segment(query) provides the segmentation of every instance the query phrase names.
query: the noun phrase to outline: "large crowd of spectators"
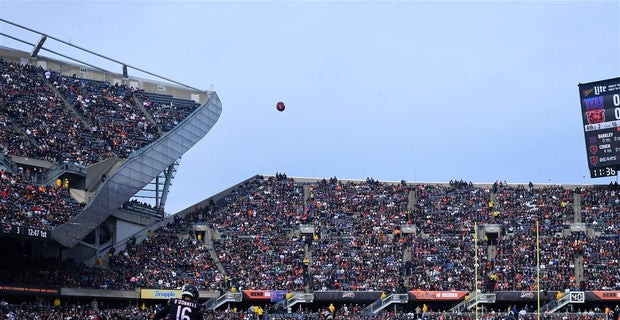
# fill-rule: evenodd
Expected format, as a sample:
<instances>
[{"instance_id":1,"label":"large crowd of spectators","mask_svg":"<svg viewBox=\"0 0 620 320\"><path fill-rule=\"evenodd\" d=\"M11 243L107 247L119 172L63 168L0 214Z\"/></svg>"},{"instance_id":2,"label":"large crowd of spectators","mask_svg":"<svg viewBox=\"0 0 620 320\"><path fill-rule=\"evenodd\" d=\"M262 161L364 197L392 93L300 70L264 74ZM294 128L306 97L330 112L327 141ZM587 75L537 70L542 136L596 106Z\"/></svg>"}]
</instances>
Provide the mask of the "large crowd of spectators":
<instances>
[{"instance_id":1,"label":"large crowd of spectators","mask_svg":"<svg viewBox=\"0 0 620 320\"><path fill-rule=\"evenodd\" d=\"M312 279L311 290L355 290L396 291L403 287L401 276L404 249L406 245L405 238L394 232L407 222L406 212L409 190L406 184L388 184L369 179L364 182L344 182L334 178L323 180L309 186L309 197L304 218L319 230L311 248L312 256L310 266Z\"/></svg>"},{"instance_id":2,"label":"large crowd of spectators","mask_svg":"<svg viewBox=\"0 0 620 320\"><path fill-rule=\"evenodd\" d=\"M0 59L0 72L2 73L0 85L2 92L0 99L1 113L11 121L10 134L23 138L12 140L7 139L2 147L11 154L45 160L55 163L64 163L68 162L85 165L102 159L99 148L94 147L94 140L82 135L90 129L85 124L66 104L62 97L56 95L52 83L40 75L43 70L30 65L21 65L7 62Z\"/></svg>"},{"instance_id":3,"label":"large crowd of spectators","mask_svg":"<svg viewBox=\"0 0 620 320\"><path fill-rule=\"evenodd\" d=\"M215 207L197 209L197 214L204 216L214 228L229 236L215 243L214 247L219 260L230 280L240 289L251 289L278 288L289 290L303 290L307 277L307 267L304 263L304 237L291 232L299 228L299 222L303 212L303 186L279 174L277 178L256 179L238 188L217 203Z\"/></svg>"},{"instance_id":4,"label":"large crowd of spectators","mask_svg":"<svg viewBox=\"0 0 620 320\"><path fill-rule=\"evenodd\" d=\"M169 131L177 125L198 107L200 105L190 100L177 99L170 95L165 95L141 91L139 91L134 95L152 117L159 128L163 131Z\"/></svg>"},{"instance_id":5,"label":"large crowd of spectators","mask_svg":"<svg viewBox=\"0 0 620 320\"><path fill-rule=\"evenodd\" d=\"M159 131L168 131L199 106L196 102L169 97L163 100L162 96L124 85L80 78L76 75L70 76L63 75L59 72L29 65L24 65L8 62L0 58L0 123L4 128L0 141L3 153L47 160L53 163L71 163L85 166L116 155L125 159L133 152L155 140L160 136Z\"/></svg>"},{"instance_id":6,"label":"large crowd of spectators","mask_svg":"<svg viewBox=\"0 0 620 320\"><path fill-rule=\"evenodd\" d=\"M74 214L83 208L83 204L79 203L70 196L69 190L62 185L59 186L55 185L44 186L28 183L26 179L22 179L20 175L11 174L0 169L0 222L6 224L19 226L24 225L37 228L46 229L50 229L69 220Z\"/></svg>"},{"instance_id":7,"label":"large crowd of spectators","mask_svg":"<svg viewBox=\"0 0 620 320\"><path fill-rule=\"evenodd\" d=\"M75 76L71 77L64 76L57 72L49 72L49 79L52 84L65 99L68 105L72 106L83 121L89 124L90 128L89 133L82 136L85 140L95 144L92 149L97 150L102 153L111 152L122 158L126 158L133 152L141 148L159 137L156 125L150 121L135 102L133 96L135 89L121 84L110 85L106 82L87 80Z\"/></svg>"},{"instance_id":8,"label":"large crowd of spectators","mask_svg":"<svg viewBox=\"0 0 620 320\"><path fill-rule=\"evenodd\" d=\"M151 232L141 243L132 237L124 249L117 251L113 248L105 258L97 259L97 264L78 263L70 259L64 260L24 255L22 249L6 250L4 255L5 259L0 260L0 283L12 283L26 285L44 285L58 287L88 288L93 289L133 290L137 288L176 289L188 282L194 283L201 290L220 290L225 278L212 261L205 241L199 241L189 225L179 218L174 222Z\"/></svg>"},{"instance_id":9,"label":"large crowd of spectators","mask_svg":"<svg viewBox=\"0 0 620 320\"><path fill-rule=\"evenodd\" d=\"M110 282L114 282L113 286L119 285L130 288L143 287L163 289L175 289L181 287L185 283L193 283L201 290L218 290L224 277L211 258L207 245L197 235L192 229L192 224L178 217L175 222L156 230L140 243L132 241L118 254L110 256L109 267L103 271Z\"/></svg>"},{"instance_id":10,"label":"large crowd of spectators","mask_svg":"<svg viewBox=\"0 0 620 320\"><path fill-rule=\"evenodd\" d=\"M124 85L85 79L76 75L68 76L28 64L13 63L0 58L0 130L0 149L6 162L12 155L49 162L50 166L19 166L9 162L9 167L13 171L10 179L0 179L0 188L3 192L2 204L5 209L0 212L0 222L22 227L33 227L51 229L79 213L83 206L73 204L63 196L51 195L57 191L53 177L47 177L48 168L55 168L67 164L78 166L82 168L114 156L125 158L160 137L160 132L169 131L199 106L197 102L149 93ZM42 188L46 192L38 192Z\"/></svg>"},{"instance_id":11,"label":"large crowd of spectators","mask_svg":"<svg viewBox=\"0 0 620 320\"><path fill-rule=\"evenodd\" d=\"M344 181L334 178L302 183L279 173L272 177L258 177L240 185L224 197L183 217L177 216L165 226L152 231L144 241L132 241L106 258L106 264L89 265L56 259L28 257L1 264L0 281L24 284L40 284L101 289L176 288L191 280L202 290L278 289L291 291L362 290L401 292L408 290L535 290L539 274L540 285L547 290L620 290L620 262L616 253L620 235L620 190L615 186L583 186L573 189L556 186L513 185L499 181L490 186L478 186L462 181L439 184L388 183L369 179L362 181ZM48 161L55 164L69 163L84 166L115 156L126 158L175 126L196 108L197 104L120 85L83 79L27 65L13 64L0 59L0 146L4 156L17 155ZM0 171L0 223L50 229L63 223L82 210L83 205L72 199L66 184L39 185L32 182L32 176L44 174L37 169L28 168L14 173ZM209 234L196 232L196 223L209 227ZM486 232L486 226L496 226L499 233ZM301 232L300 226L309 226L312 232ZM570 227L576 224L586 226L575 231Z\"/></svg>"},{"instance_id":12,"label":"large crowd of spectators","mask_svg":"<svg viewBox=\"0 0 620 320\"><path fill-rule=\"evenodd\" d=\"M500 214L493 214L495 221L501 225L503 230L509 231L498 243L499 248L497 258L493 261L496 274L500 279L498 288L504 290L508 288L514 288L520 290L533 290L536 286L537 244L539 248L541 286L551 288L555 290L576 289L574 278L575 271L574 260L577 256L572 247L569 239L559 235L567 225L573 222L572 206L573 200L572 191L558 186L552 186L535 189L521 186L514 187L503 185L498 191L493 211ZM538 221L538 231L535 227Z\"/></svg>"},{"instance_id":13,"label":"large crowd of spectators","mask_svg":"<svg viewBox=\"0 0 620 320\"><path fill-rule=\"evenodd\" d=\"M66 261L54 261L60 273L42 279L22 272L19 265L14 266L16 274L7 271L8 279L46 283L51 280L67 286L97 288L132 289L136 287L175 288L192 278L202 290L278 289L291 291L360 290L401 292L405 290L455 290L472 291L476 288L507 291L535 290L537 273L536 239L538 235L541 286L549 290L620 290L620 274L614 249L620 234L616 220L591 214L592 203L613 210L606 191L585 187L577 193L557 186L537 188L499 184L496 189L465 184L430 185L426 184L386 183L371 180L356 182L326 179L311 183L298 183L282 174L272 177L258 177L245 182L221 199L181 217L177 215L165 226L152 231L142 242L130 241L127 246L110 256L102 267L68 265ZM586 205L580 215L600 221L599 235L589 235L584 232L565 232L574 221L573 200L577 194ZM482 236L485 225L499 225L500 235L492 238ZM211 247L205 240L206 235L195 232L196 222L209 226ZM31 188L30 192L45 192L55 195L65 192L64 188L39 189ZM576 283L579 259L583 259L584 281ZM57 199L38 206L50 210L57 204ZM401 232L401 226L414 226L415 233ZM301 225L312 226L313 233L301 233ZM28 199L21 199L23 205L35 205ZM479 237L475 239L474 224L478 227ZM476 257L481 264L473 269ZM1 179L11 179L5 172ZM10 197L15 191L1 194ZM478 271L479 284L474 283ZM47 262L44 269L52 269Z\"/></svg>"},{"instance_id":14,"label":"large crowd of spectators","mask_svg":"<svg viewBox=\"0 0 620 320\"><path fill-rule=\"evenodd\" d=\"M605 188L583 188L580 193L581 199L581 214L585 222L601 235L595 238L584 237L578 245L582 248L584 263L584 274L585 282L593 284L593 286L602 290L618 290L620 287L620 258L617 254L618 247L620 244L620 216L618 213L620 209L620 190L616 185Z\"/></svg>"},{"instance_id":15,"label":"large crowd of spectators","mask_svg":"<svg viewBox=\"0 0 620 320\"><path fill-rule=\"evenodd\" d=\"M409 218L409 222L418 228L419 232L409 236L409 243L408 250L411 256L410 263L406 264L406 275L410 276L408 286L413 289L428 290L471 290L474 286L474 259L476 255L473 236L474 224L484 218L479 218L487 213L487 204L489 200L489 191L484 188L475 188L470 184L459 182L446 185L416 185L412 190L415 199ZM477 251L480 261L486 256L485 244L481 240Z\"/></svg>"},{"instance_id":16,"label":"large crowd of spectators","mask_svg":"<svg viewBox=\"0 0 620 320\"><path fill-rule=\"evenodd\" d=\"M616 320L620 309L617 305L615 309L608 307L604 309L596 308L555 313L539 315L533 310L528 310L527 306L523 308L510 307L505 310L496 310L492 308L483 312L454 313L444 310L435 310L424 305L419 305L411 310L384 310L374 314L369 314L357 305L343 304L336 307L332 305L315 309L304 308L287 313L275 312L268 307L252 306L245 308L230 307L220 310L203 312L203 320L230 320L253 319L276 320L326 320L330 319L353 320L458 320L481 319L488 320L517 319L532 320L536 319L551 320ZM0 320L143 320L150 319L159 305L123 306L106 306L97 304L61 303L55 306L46 306L39 303L34 304L25 302L18 305L9 305L3 299L0 314Z\"/></svg>"}]
</instances>

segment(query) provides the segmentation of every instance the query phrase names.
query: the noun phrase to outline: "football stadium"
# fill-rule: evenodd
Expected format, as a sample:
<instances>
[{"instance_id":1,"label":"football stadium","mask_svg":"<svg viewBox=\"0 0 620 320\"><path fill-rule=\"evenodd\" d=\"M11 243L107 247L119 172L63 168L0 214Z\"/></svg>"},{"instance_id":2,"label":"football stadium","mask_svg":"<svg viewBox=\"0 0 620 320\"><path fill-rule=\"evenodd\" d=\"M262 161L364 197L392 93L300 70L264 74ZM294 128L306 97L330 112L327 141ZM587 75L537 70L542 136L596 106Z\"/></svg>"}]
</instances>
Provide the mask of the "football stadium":
<instances>
[{"instance_id":1,"label":"football stadium","mask_svg":"<svg viewBox=\"0 0 620 320\"><path fill-rule=\"evenodd\" d=\"M166 212L166 201L181 157L216 126L223 107L216 92L194 88L150 73L41 33L30 51L0 47L0 211L3 257L0 261L0 319L148 319L171 298L180 298L184 284L197 286L206 319L618 319L620 300L620 202L618 185L561 185L546 183L515 184L504 181L484 183L456 180L437 183L293 177L281 172L252 176L179 212ZM613 104L618 78L581 86L586 131L595 132L593 146L615 135L605 127L605 106ZM117 70L106 70L45 46L52 41L116 63ZM615 166L590 161L592 177L615 175ZM138 72L152 77L133 76Z\"/></svg>"}]
</instances>

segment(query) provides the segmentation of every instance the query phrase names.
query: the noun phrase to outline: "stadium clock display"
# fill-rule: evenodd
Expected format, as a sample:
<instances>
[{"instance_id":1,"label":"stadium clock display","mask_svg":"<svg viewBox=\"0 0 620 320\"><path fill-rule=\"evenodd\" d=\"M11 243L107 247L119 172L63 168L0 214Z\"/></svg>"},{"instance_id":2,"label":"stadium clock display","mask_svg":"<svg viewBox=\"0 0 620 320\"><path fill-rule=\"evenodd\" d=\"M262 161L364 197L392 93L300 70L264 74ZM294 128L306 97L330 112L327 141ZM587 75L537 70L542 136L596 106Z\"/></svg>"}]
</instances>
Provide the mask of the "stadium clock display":
<instances>
[{"instance_id":1,"label":"stadium clock display","mask_svg":"<svg viewBox=\"0 0 620 320\"><path fill-rule=\"evenodd\" d=\"M602 167L598 168L590 168L590 173L592 178L615 176L617 175L616 169L613 167Z\"/></svg>"},{"instance_id":2,"label":"stadium clock display","mask_svg":"<svg viewBox=\"0 0 620 320\"><path fill-rule=\"evenodd\" d=\"M2 234L17 236L36 238L43 239L51 239L51 230L42 229L31 227L24 227L17 225L13 225L6 223L2 223L1 233Z\"/></svg>"},{"instance_id":3,"label":"stadium clock display","mask_svg":"<svg viewBox=\"0 0 620 320\"><path fill-rule=\"evenodd\" d=\"M586 149L587 159L591 178L615 176L620 165L620 77L583 84L578 84L579 90Z\"/></svg>"}]
</instances>

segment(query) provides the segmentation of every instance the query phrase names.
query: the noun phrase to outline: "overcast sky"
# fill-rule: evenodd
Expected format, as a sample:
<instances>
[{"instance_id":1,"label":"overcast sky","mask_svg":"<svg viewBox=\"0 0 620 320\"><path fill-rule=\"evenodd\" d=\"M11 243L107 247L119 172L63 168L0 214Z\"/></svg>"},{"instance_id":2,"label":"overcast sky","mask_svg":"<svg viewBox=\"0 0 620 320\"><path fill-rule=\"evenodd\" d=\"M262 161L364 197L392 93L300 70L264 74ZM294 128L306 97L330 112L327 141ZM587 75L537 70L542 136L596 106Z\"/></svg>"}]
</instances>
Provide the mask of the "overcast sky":
<instances>
[{"instance_id":1,"label":"overcast sky","mask_svg":"<svg viewBox=\"0 0 620 320\"><path fill-rule=\"evenodd\" d=\"M292 177L363 179L370 177L383 181L442 182L459 179L475 182L544 183L571 184L609 183L617 178L590 179L577 84L620 77L620 1L433 1L350 1L222 2L200 1L0 1L0 17L142 69L204 90L214 89L222 100L223 112L218 122L202 141L182 157L166 206L167 212L179 211L254 175L284 173ZM0 45L31 50L5 37L0 37ZM1 23L0 32L12 34L17 30ZM274 109L278 100L287 104L284 113ZM121 72L120 66L100 64L110 71ZM34 43L39 36L23 35Z\"/></svg>"}]
</instances>

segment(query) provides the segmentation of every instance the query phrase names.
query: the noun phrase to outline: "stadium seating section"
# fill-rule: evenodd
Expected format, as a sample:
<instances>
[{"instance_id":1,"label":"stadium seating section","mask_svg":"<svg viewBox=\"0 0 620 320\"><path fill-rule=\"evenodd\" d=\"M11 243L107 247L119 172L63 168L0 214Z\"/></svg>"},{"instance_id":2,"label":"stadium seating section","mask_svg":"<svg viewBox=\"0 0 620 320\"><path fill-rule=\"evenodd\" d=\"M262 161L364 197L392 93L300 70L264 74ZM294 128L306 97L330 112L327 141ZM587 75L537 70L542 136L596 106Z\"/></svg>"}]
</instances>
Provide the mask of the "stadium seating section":
<instances>
[{"instance_id":1,"label":"stadium seating section","mask_svg":"<svg viewBox=\"0 0 620 320\"><path fill-rule=\"evenodd\" d=\"M582 186L570 189L555 185L527 186L497 182L491 186L478 186L462 181L439 184L381 182L369 178L365 181L342 181L335 178L301 182L279 173L274 176L250 179L219 200L181 217L177 215L165 226L152 231L144 241L130 241L125 247L106 256L100 266L31 256L23 257L18 249L6 251L0 262L0 283L100 289L131 290L142 287L170 289L192 280L202 290L277 289L291 291L317 291L334 290L403 292L407 290L472 291L478 286L490 291L536 290L537 243L540 247L540 282L544 290L620 290L620 273L617 250L620 238L619 189L615 186ZM114 156L124 158L156 139L179 123L199 105L189 101L102 82L64 76L57 72L7 62L0 59L0 145L4 157L15 155L43 160L56 164L68 163L86 166ZM42 168L26 168L13 173L2 172L0 178L0 218L2 223L51 229L80 212L84 205L73 200L64 184L38 185L33 177L46 174ZM500 232L475 239L474 227L498 226ZM474 282L474 257L479 261L479 284ZM149 312L130 308L119 313ZM302 232L299 226L310 226L313 232ZM196 232L196 225L206 226L206 232ZM415 232L401 229L409 225Z\"/></svg>"}]
</instances>

